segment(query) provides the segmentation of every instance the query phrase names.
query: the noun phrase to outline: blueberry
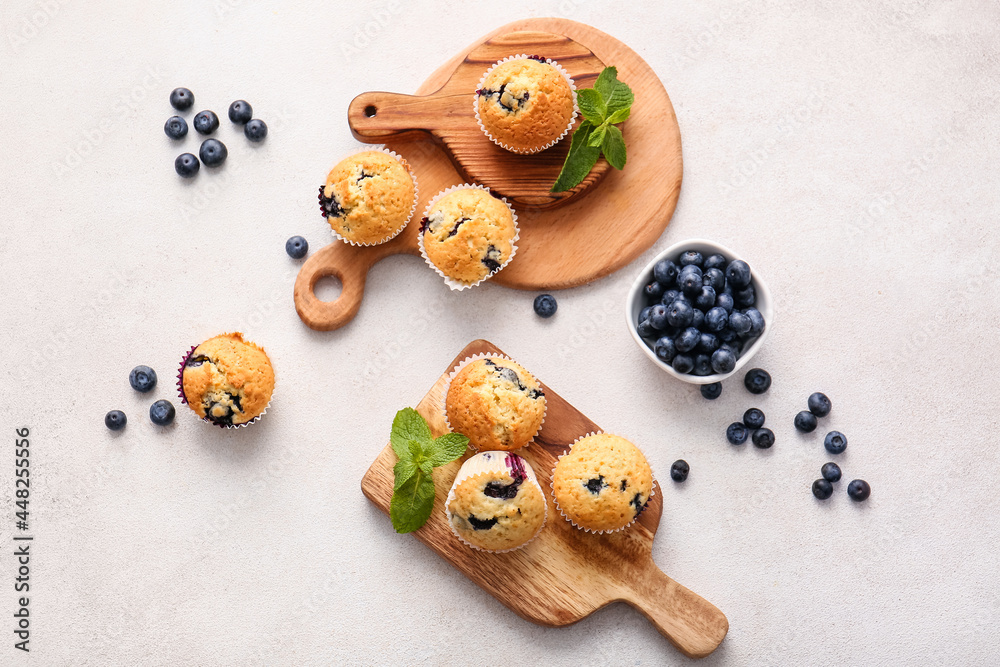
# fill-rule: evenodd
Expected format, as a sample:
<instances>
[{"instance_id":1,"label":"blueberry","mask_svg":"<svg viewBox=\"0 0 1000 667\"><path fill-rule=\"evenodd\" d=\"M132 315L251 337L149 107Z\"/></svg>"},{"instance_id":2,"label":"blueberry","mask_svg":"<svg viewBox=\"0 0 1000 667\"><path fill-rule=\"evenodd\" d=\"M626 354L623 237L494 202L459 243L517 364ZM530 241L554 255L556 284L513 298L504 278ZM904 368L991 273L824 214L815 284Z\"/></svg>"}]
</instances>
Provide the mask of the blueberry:
<instances>
[{"instance_id":1,"label":"blueberry","mask_svg":"<svg viewBox=\"0 0 1000 667\"><path fill-rule=\"evenodd\" d=\"M692 323L694 315L694 309L687 301L675 300L667 309L667 320L670 325L677 328L684 328L689 327Z\"/></svg>"},{"instance_id":2,"label":"blueberry","mask_svg":"<svg viewBox=\"0 0 1000 667\"><path fill-rule=\"evenodd\" d=\"M824 446L827 451L832 454L840 454L847 448L847 438L840 431L831 431L826 436L824 440Z\"/></svg>"},{"instance_id":3,"label":"blueberry","mask_svg":"<svg viewBox=\"0 0 1000 667\"><path fill-rule=\"evenodd\" d=\"M667 317L668 311L667 307L660 304L653 306L650 312L648 321L653 328L659 331L667 330L669 323Z\"/></svg>"},{"instance_id":4,"label":"blueberry","mask_svg":"<svg viewBox=\"0 0 1000 667\"><path fill-rule=\"evenodd\" d=\"M748 335L750 337L757 337L764 331L766 324L762 315L758 309L754 307L750 307L743 312L751 320L751 328Z\"/></svg>"},{"instance_id":5,"label":"blueberry","mask_svg":"<svg viewBox=\"0 0 1000 667\"><path fill-rule=\"evenodd\" d=\"M743 423L750 429L760 429L763 427L765 420L765 415L759 408L751 408L744 412Z\"/></svg>"},{"instance_id":6,"label":"blueberry","mask_svg":"<svg viewBox=\"0 0 1000 667\"><path fill-rule=\"evenodd\" d=\"M700 390L703 397L709 400L715 400L722 394L722 388L721 381L709 384L701 385Z\"/></svg>"},{"instance_id":7,"label":"blueberry","mask_svg":"<svg viewBox=\"0 0 1000 667\"><path fill-rule=\"evenodd\" d=\"M199 153L201 160L206 166L211 167L221 165L226 159L228 155L228 151L225 145L220 141L213 138L205 140L202 144Z\"/></svg>"},{"instance_id":8,"label":"blueberry","mask_svg":"<svg viewBox=\"0 0 1000 667\"><path fill-rule=\"evenodd\" d=\"M725 286L725 276L722 270L717 268L711 268L705 270L703 274L703 284L707 286L711 286L717 293L721 293Z\"/></svg>"},{"instance_id":9,"label":"blueberry","mask_svg":"<svg viewBox=\"0 0 1000 667\"><path fill-rule=\"evenodd\" d=\"M171 423L175 416L175 408L168 400L162 399L155 402L150 406L149 415L152 422L158 425L167 425Z\"/></svg>"},{"instance_id":10,"label":"blueberry","mask_svg":"<svg viewBox=\"0 0 1000 667\"><path fill-rule=\"evenodd\" d=\"M206 135L210 134L216 130L219 126L219 120L217 115L211 110L204 110L195 115L193 122L194 128L198 133Z\"/></svg>"},{"instance_id":11,"label":"blueberry","mask_svg":"<svg viewBox=\"0 0 1000 667\"><path fill-rule=\"evenodd\" d=\"M694 366L694 360L690 355L684 354L677 354L674 358L672 365L673 369L679 373L685 374L690 373Z\"/></svg>"},{"instance_id":12,"label":"blueberry","mask_svg":"<svg viewBox=\"0 0 1000 667\"><path fill-rule=\"evenodd\" d=\"M251 119L244 127L244 134L251 142L259 142L264 140L268 133L268 129L266 125L262 120L256 119Z\"/></svg>"},{"instance_id":13,"label":"blueberry","mask_svg":"<svg viewBox=\"0 0 1000 667\"><path fill-rule=\"evenodd\" d=\"M705 314L701 310L695 309L693 311L693 317L692 321L691 326L700 330L704 330Z\"/></svg>"},{"instance_id":14,"label":"blueberry","mask_svg":"<svg viewBox=\"0 0 1000 667\"><path fill-rule=\"evenodd\" d=\"M739 336L746 336L749 332L752 326L752 323L749 317L738 311L734 311L729 315L728 326L733 331Z\"/></svg>"},{"instance_id":15,"label":"blueberry","mask_svg":"<svg viewBox=\"0 0 1000 667\"><path fill-rule=\"evenodd\" d=\"M187 88L180 87L174 89L170 95L170 104L176 109L180 111L184 111L192 107L194 103L194 94Z\"/></svg>"},{"instance_id":16,"label":"blueberry","mask_svg":"<svg viewBox=\"0 0 1000 667\"><path fill-rule=\"evenodd\" d=\"M729 442L734 445L741 445L745 443L749 436L749 432L744 424L739 422L733 422L727 429L726 435Z\"/></svg>"},{"instance_id":17,"label":"blueberry","mask_svg":"<svg viewBox=\"0 0 1000 667\"><path fill-rule=\"evenodd\" d=\"M198 172L200 168L200 163L197 157L190 153L184 153L175 158L175 171L181 176L185 178L190 178L195 176Z\"/></svg>"},{"instance_id":18,"label":"blueberry","mask_svg":"<svg viewBox=\"0 0 1000 667\"><path fill-rule=\"evenodd\" d=\"M126 426L127 420L126 414L119 410L112 410L107 413L105 417L105 424L107 428L113 431L117 431L122 429Z\"/></svg>"},{"instance_id":19,"label":"blueberry","mask_svg":"<svg viewBox=\"0 0 1000 667\"><path fill-rule=\"evenodd\" d=\"M725 350L732 354L735 359L739 357L740 348L738 343L724 342L720 345L720 350ZM720 341L722 338L720 334Z\"/></svg>"},{"instance_id":20,"label":"blueberry","mask_svg":"<svg viewBox=\"0 0 1000 667\"><path fill-rule=\"evenodd\" d=\"M652 306L647 306L641 310L637 319L637 324L647 320L649 316Z\"/></svg>"},{"instance_id":21,"label":"blueberry","mask_svg":"<svg viewBox=\"0 0 1000 667\"><path fill-rule=\"evenodd\" d=\"M714 306L716 299L716 290L711 286L707 285L703 285L700 291L695 297L694 306L703 312L709 310Z\"/></svg>"},{"instance_id":22,"label":"blueberry","mask_svg":"<svg viewBox=\"0 0 1000 667\"><path fill-rule=\"evenodd\" d=\"M817 417L825 417L830 413L832 406L831 402L825 394L817 392L810 395L807 402L809 411Z\"/></svg>"},{"instance_id":23,"label":"blueberry","mask_svg":"<svg viewBox=\"0 0 1000 667\"><path fill-rule=\"evenodd\" d=\"M168 118L164 126L164 131L167 136L173 139L179 139L185 136L188 132L188 124L181 116L173 116Z\"/></svg>"},{"instance_id":24,"label":"blueberry","mask_svg":"<svg viewBox=\"0 0 1000 667\"><path fill-rule=\"evenodd\" d=\"M741 308L747 308L754 305L755 301L755 291L753 285L748 285L747 287L734 291L733 296L736 305Z\"/></svg>"},{"instance_id":25,"label":"blueberry","mask_svg":"<svg viewBox=\"0 0 1000 667\"><path fill-rule=\"evenodd\" d=\"M723 292L717 294L715 307L720 307L724 309L727 315L733 311L735 304L733 297L730 293Z\"/></svg>"},{"instance_id":26,"label":"blueberry","mask_svg":"<svg viewBox=\"0 0 1000 667\"><path fill-rule=\"evenodd\" d=\"M548 318L553 316L557 309L557 301L551 294L543 294L535 297L533 304L534 313L543 318Z\"/></svg>"},{"instance_id":27,"label":"blueberry","mask_svg":"<svg viewBox=\"0 0 1000 667\"><path fill-rule=\"evenodd\" d=\"M817 417L808 411L801 411L794 417L794 425L796 429L802 432L807 433L814 431L817 426Z\"/></svg>"},{"instance_id":28,"label":"blueberry","mask_svg":"<svg viewBox=\"0 0 1000 667\"><path fill-rule=\"evenodd\" d=\"M719 332L727 328L729 319L729 315L724 308L717 306L710 309L705 315L705 328L710 332Z\"/></svg>"},{"instance_id":29,"label":"blueberry","mask_svg":"<svg viewBox=\"0 0 1000 667\"><path fill-rule=\"evenodd\" d=\"M717 373L727 373L732 371L735 367L737 358L736 354L726 347L721 347L712 353L711 362L713 370Z\"/></svg>"},{"instance_id":30,"label":"blueberry","mask_svg":"<svg viewBox=\"0 0 1000 667\"><path fill-rule=\"evenodd\" d=\"M674 359L677 353L676 347L672 338L665 336L658 339L654 345L654 351L657 357L665 363L670 364Z\"/></svg>"},{"instance_id":31,"label":"blueberry","mask_svg":"<svg viewBox=\"0 0 1000 667\"><path fill-rule=\"evenodd\" d=\"M644 339L655 338L658 336L658 332L652 328L648 320L638 323L636 330L639 336Z\"/></svg>"},{"instance_id":32,"label":"blueberry","mask_svg":"<svg viewBox=\"0 0 1000 667\"><path fill-rule=\"evenodd\" d=\"M741 260L735 260L730 262L726 269L726 277L727 281L734 289L743 288L750 284L751 280L751 271L749 265L745 262Z\"/></svg>"},{"instance_id":33,"label":"blueberry","mask_svg":"<svg viewBox=\"0 0 1000 667\"><path fill-rule=\"evenodd\" d=\"M871 490L870 486L865 480L855 479L848 484L848 494L851 499L859 502L865 500L870 496Z\"/></svg>"},{"instance_id":34,"label":"blueberry","mask_svg":"<svg viewBox=\"0 0 1000 667\"><path fill-rule=\"evenodd\" d=\"M822 477L830 482L838 482L842 476L842 472L839 466L833 462L828 462L822 466L821 471Z\"/></svg>"},{"instance_id":35,"label":"blueberry","mask_svg":"<svg viewBox=\"0 0 1000 667\"><path fill-rule=\"evenodd\" d=\"M680 273L678 279L678 284L684 294L692 298L699 294L703 285L703 279L701 270L697 267L692 265L683 269Z\"/></svg>"},{"instance_id":36,"label":"blueberry","mask_svg":"<svg viewBox=\"0 0 1000 667\"><path fill-rule=\"evenodd\" d=\"M730 344L738 351L738 347L740 343L738 335L727 326L727 327L720 331L716 332L716 334L722 342Z\"/></svg>"},{"instance_id":37,"label":"blueberry","mask_svg":"<svg viewBox=\"0 0 1000 667\"><path fill-rule=\"evenodd\" d=\"M816 479L812 485L812 493L817 499L824 500L830 498L833 492L833 487L829 480L823 479Z\"/></svg>"},{"instance_id":38,"label":"blueberry","mask_svg":"<svg viewBox=\"0 0 1000 667\"><path fill-rule=\"evenodd\" d=\"M697 352L710 355L716 351L721 343L720 342L717 336L711 333L702 332L700 336L699 342L696 348Z\"/></svg>"},{"instance_id":39,"label":"blueberry","mask_svg":"<svg viewBox=\"0 0 1000 667\"><path fill-rule=\"evenodd\" d=\"M768 390L771 384L771 377L765 370L758 368L754 368L746 373L744 381L745 386L750 393L755 394L763 394Z\"/></svg>"},{"instance_id":40,"label":"blueberry","mask_svg":"<svg viewBox=\"0 0 1000 667\"><path fill-rule=\"evenodd\" d=\"M306 239L300 236L293 236L288 239L285 246L286 252L292 259L302 259L308 252L308 243Z\"/></svg>"},{"instance_id":41,"label":"blueberry","mask_svg":"<svg viewBox=\"0 0 1000 667\"><path fill-rule=\"evenodd\" d=\"M653 273L654 279L662 284L667 285L673 284L677 277L679 269L675 263L668 259L663 259L656 263L653 268Z\"/></svg>"},{"instance_id":42,"label":"blueberry","mask_svg":"<svg viewBox=\"0 0 1000 667\"><path fill-rule=\"evenodd\" d=\"M156 386L157 380L157 375L153 369L144 365L140 365L133 368L129 375L129 383L134 390L145 393L151 390Z\"/></svg>"},{"instance_id":43,"label":"blueberry","mask_svg":"<svg viewBox=\"0 0 1000 667\"><path fill-rule=\"evenodd\" d=\"M706 376L712 374L712 369L710 356L706 354L697 354L695 358L693 373L697 376Z\"/></svg>"},{"instance_id":44,"label":"blueberry","mask_svg":"<svg viewBox=\"0 0 1000 667\"><path fill-rule=\"evenodd\" d=\"M762 449L769 449L774 443L774 435L770 428L761 428L754 431L752 437L752 441L755 446Z\"/></svg>"},{"instance_id":45,"label":"blueberry","mask_svg":"<svg viewBox=\"0 0 1000 667\"><path fill-rule=\"evenodd\" d=\"M725 256L718 254L714 254L707 257L703 263L703 267L705 271L712 269L725 270L727 263Z\"/></svg>"},{"instance_id":46,"label":"blueberry","mask_svg":"<svg viewBox=\"0 0 1000 667\"><path fill-rule=\"evenodd\" d=\"M686 480L688 476L690 468L689 464L685 460L681 459L674 462L671 467L670 472L671 479L676 482L682 482Z\"/></svg>"},{"instance_id":47,"label":"blueberry","mask_svg":"<svg viewBox=\"0 0 1000 667\"><path fill-rule=\"evenodd\" d=\"M659 282L654 280L646 285L643 290L645 295L652 300L659 300L664 292L664 286Z\"/></svg>"},{"instance_id":48,"label":"blueberry","mask_svg":"<svg viewBox=\"0 0 1000 667\"><path fill-rule=\"evenodd\" d=\"M666 306L670 306L681 294L678 290L674 289L669 289L664 291L661 299L660 303Z\"/></svg>"},{"instance_id":49,"label":"blueberry","mask_svg":"<svg viewBox=\"0 0 1000 667\"><path fill-rule=\"evenodd\" d=\"M682 253L679 259L679 263L682 268L691 265L700 267L703 263L703 257L701 253L696 251L687 251Z\"/></svg>"},{"instance_id":50,"label":"blueberry","mask_svg":"<svg viewBox=\"0 0 1000 667\"><path fill-rule=\"evenodd\" d=\"M228 113L229 118L233 123L240 124L244 124L251 120L253 111L251 105L247 102L243 100L236 100L229 106Z\"/></svg>"},{"instance_id":51,"label":"blueberry","mask_svg":"<svg viewBox=\"0 0 1000 667\"><path fill-rule=\"evenodd\" d=\"M692 327L688 327L679 333L675 339L675 344L678 351L685 353L694 350L700 341L701 332Z\"/></svg>"}]
</instances>

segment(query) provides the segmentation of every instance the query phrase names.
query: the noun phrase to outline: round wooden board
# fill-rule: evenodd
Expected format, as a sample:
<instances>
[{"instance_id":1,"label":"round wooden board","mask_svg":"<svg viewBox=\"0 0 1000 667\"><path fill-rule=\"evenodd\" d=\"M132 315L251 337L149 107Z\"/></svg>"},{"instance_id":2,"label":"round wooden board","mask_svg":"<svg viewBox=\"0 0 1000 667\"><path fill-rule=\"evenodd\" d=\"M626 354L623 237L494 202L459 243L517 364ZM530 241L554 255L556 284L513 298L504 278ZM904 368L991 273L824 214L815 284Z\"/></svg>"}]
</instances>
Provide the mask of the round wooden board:
<instances>
[{"instance_id":1,"label":"round wooden board","mask_svg":"<svg viewBox=\"0 0 1000 667\"><path fill-rule=\"evenodd\" d=\"M443 65L418 90L417 95L428 95L441 88L470 52L490 39L509 33L531 31L563 35L585 46L601 61L617 67L619 78L630 86L636 96L631 116L623 128L628 138L628 161L623 171L610 170L590 194L553 209L518 208L520 235L517 254L510 264L490 279L493 283L524 290L552 290L582 285L607 275L628 264L657 240L672 216L680 192L682 169L680 132L670 98L656 74L640 56L618 40L590 26L559 18L524 19L501 27ZM366 273L379 259L396 254L419 255L417 244L420 212L437 192L464 181L444 149L434 141L395 141L386 144L409 162L417 176L421 194L415 219L396 239L376 247L354 247L337 240L314 254L304 264L295 283L294 298L299 317L314 330L333 330L352 320L362 302ZM343 287L338 300L323 303L314 294L315 283L324 276L337 276Z\"/></svg>"}]
</instances>

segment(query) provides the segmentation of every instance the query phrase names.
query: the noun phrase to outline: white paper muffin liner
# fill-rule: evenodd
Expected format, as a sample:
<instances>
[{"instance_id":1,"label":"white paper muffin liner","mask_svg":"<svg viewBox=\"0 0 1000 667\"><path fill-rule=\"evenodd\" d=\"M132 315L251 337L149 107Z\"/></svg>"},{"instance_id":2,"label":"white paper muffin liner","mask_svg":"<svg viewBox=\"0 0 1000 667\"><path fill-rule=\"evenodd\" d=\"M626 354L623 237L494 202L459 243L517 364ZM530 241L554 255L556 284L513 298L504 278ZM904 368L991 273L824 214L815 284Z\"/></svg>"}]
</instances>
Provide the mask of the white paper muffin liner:
<instances>
[{"instance_id":1,"label":"white paper muffin liner","mask_svg":"<svg viewBox=\"0 0 1000 667\"><path fill-rule=\"evenodd\" d=\"M475 550L490 553L505 553L524 548L538 537L547 522L548 508L544 492L539 483L533 469L528 461L513 452L503 451L488 451L476 454L465 461L457 474L446 499L444 508L446 521L452 533L464 544ZM526 474L526 480L534 484L539 490L542 495L543 503L543 520L537 531L529 540L518 546L500 550L493 550L480 547L471 543L461 536L452 523L449 507L455 496L455 490L462 481L480 473L508 472L512 469L507 464L507 456L515 456L523 462Z\"/></svg>"},{"instance_id":2,"label":"white paper muffin liner","mask_svg":"<svg viewBox=\"0 0 1000 667\"><path fill-rule=\"evenodd\" d=\"M495 67L509 61L520 59L527 59L538 60L526 54L519 54L506 57L493 64L482 76L478 84L473 102L473 109L478 125L484 133L492 142L508 151L520 154L534 154L547 149L561 141L572 128L579 113L575 83L566 70L554 60L547 58L543 59L545 63L551 65L565 78L571 89L573 101L573 112L566 128L558 137L543 146L532 149L520 149L508 145L491 135L480 118L478 104L480 96L478 91L482 90L486 79Z\"/></svg>"},{"instance_id":3,"label":"white paper muffin liner","mask_svg":"<svg viewBox=\"0 0 1000 667\"><path fill-rule=\"evenodd\" d=\"M356 151L341 159L337 164L349 158L364 152L377 151L384 152L399 161L412 179L414 187L414 198L409 215L406 220L397 230L381 240L370 242L360 242L347 239L330 226L332 236L336 239L356 247L379 245L388 242L400 234L412 220L419 198L418 182L415 174L408 162L400 155L384 146L374 145L363 150ZM325 183L323 188L325 191Z\"/></svg>"},{"instance_id":4,"label":"white paper muffin liner","mask_svg":"<svg viewBox=\"0 0 1000 667\"><path fill-rule=\"evenodd\" d=\"M511 213L515 234L511 241L511 253L505 262L495 271L473 283L465 283L452 279L443 272L429 259L424 246L424 231L418 232L418 245L420 254L428 265L442 278L451 290L460 291L474 287L491 278L501 271L513 260L517 250L517 242L519 238L519 230L517 213L504 197L498 197L507 207ZM429 201L423 212L423 217L427 218L430 211L441 198L455 191L463 189L481 189L493 196L489 188L478 184L465 183L448 187L437 194Z\"/></svg>"},{"instance_id":5,"label":"white paper muffin liner","mask_svg":"<svg viewBox=\"0 0 1000 667\"><path fill-rule=\"evenodd\" d=\"M457 364L450 374L443 390L441 401L441 412L449 431L454 431L447 414L447 398L450 387L454 379L463 368L474 361L489 358L495 358L518 364L523 368L520 363L506 355L502 354L479 353L466 358ZM519 451L531 444L543 427L548 407L548 397L546 397L542 419L539 424L538 428L525 445L514 450L481 450L485 451L507 451L514 452ZM525 369L537 385L541 387L540 381L529 371ZM469 446L476 451L480 451L470 439Z\"/></svg>"},{"instance_id":6,"label":"white paper muffin liner","mask_svg":"<svg viewBox=\"0 0 1000 667\"><path fill-rule=\"evenodd\" d=\"M266 413L271 406L274 396L277 391L277 381L272 389L271 395L267 404L260 414L248 421L241 424L220 424L211 420L207 417L199 418L199 420L208 424L222 428L233 429L241 428L249 426L259 421ZM178 394L182 405L189 405L186 395L183 388L183 376L185 367L188 360L198 346L194 345L182 359L177 378L177 382ZM266 351L260 348L267 355Z\"/></svg>"},{"instance_id":7,"label":"white paper muffin liner","mask_svg":"<svg viewBox=\"0 0 1000 667\"><path fill-rule=\"evenodd\" d=\"M628 440L622 436L604 431L591 432L579 437L570 445L569 449L558 457L552 471L550 486L552 490L552 495L555 506L564 519L568 521L575 527L586 532L597 534L605 534L618 532L631 526L641 516L642 512L634 516L632 520L620 528L604 530L594 530L581 526L568 517L559 504L554 487L555 469L562 457L568 454L576 443L585 438L595 435L611 435ZM643 512L655 494L658 484L656 475L652 465L643 451L643 456L650 468L652 482L649 496L643 507Z\"/></svg>"}]
</instances>

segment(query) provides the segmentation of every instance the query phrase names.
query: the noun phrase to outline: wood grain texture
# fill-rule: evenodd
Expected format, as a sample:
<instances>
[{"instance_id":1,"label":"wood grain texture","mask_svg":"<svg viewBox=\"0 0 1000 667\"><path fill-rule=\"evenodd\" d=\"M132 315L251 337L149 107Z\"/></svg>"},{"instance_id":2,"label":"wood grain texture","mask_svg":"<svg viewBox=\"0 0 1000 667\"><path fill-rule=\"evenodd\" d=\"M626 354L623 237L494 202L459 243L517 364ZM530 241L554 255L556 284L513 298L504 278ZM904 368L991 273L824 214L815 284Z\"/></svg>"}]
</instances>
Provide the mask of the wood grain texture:
<instances>
[{"instance_id":1,"label":"wood grain texture","mask_svg":"<svg viewBox=\"0 0 1000 667\"><path fill-rule=\"evenodd\" d=\"M526 19L503 26L441 66L418 90L416 95L428 95L442 88L471 51L495 37L528 30L562 35L592 52L600 61L617 66L620 78L631 86L635 94L632 116L623 126L628 142L628 161L623 171L610 170L588 196L576 198L554 209L518 207L520 234L517 256L489 282L524 290L554 290L585 284L609 274L628 264L657 240L669 222L678 200L682 176L680 133L670 99L656 74L636 53L617 40L589 26L562 18ZM294 286L294 300L299 317L312 329L331 330L346 325L361 306L367 272L377 261L391 254L418 255L416 219L395 239L380 246L359 248L338 241L313 254L304 264ZM420 193L417 218L432 196L445 188L465 181L440 142L410 139L429 136L422 128L385 144L408 160L417 175ZM338 276L344 287L337 301L324 302L315 298L314 287L318 279L330 275Z\"/></svg>"},{"instance_id":2,"label":"wood grain texture","mask_svg":"<svg viewBox=\"0 0 1000 667\"><path fill-rule=\"evenodd\" d=\"M703 657L714 651L728 632L728 621L721 611L660 571L651 558L652 542L663 510L663 495L658 483L645 511L632 526L615 534L595 535L575 528L556 511L550 492L551 472L559 455L578 437L601 429L542 382L547 398L547 414L543 429L533 443L519 452L532 465L548 500L548 519L540 535L524 548L501 555L476 551L462 544L450 530L445 519L444 500L464 459L434 470L436 494L434 510L428 522L413 534L473 581L523 618L547 626L562 626L574 623L613 601L624 601L638 609L669 640L687 657ZM464 348L415 408L428 420L435 437L447 432L440 406L448 373L464 358L479 353L504 354L488 341L476 340ZM387 444L362 479L362 492L387 515L393 490L393 466L397 458Z\"/></svg>"}]
</instances>

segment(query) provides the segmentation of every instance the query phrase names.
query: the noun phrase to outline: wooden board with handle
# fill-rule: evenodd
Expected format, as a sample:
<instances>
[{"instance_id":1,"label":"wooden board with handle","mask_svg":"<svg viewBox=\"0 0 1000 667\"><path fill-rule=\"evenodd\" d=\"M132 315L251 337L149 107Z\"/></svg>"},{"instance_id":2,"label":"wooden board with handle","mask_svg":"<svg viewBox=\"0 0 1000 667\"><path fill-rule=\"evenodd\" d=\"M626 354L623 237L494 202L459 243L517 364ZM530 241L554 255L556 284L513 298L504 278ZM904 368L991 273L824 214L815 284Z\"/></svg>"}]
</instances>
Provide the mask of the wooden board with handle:
<instances>
[{"instance_id":1,"label":"wooden board with handle","mask_svg":"<svg viewBox=\"0 0 1000 667\"><path fill-rule=\"evenodd\" d=\"M550 492L551 472L557 459L576 438L601 429L542 382L547 400L547 415L541 432L529 446L518 452L530 462L548 499L548 519L540 535L524 548L509 553L497 554L473 550L461 543L448 528L443 502L463 460L475 452L469 451L463 459L434 470L435 504L429 521L413 535L524 619L546 626L563 626L574 623L613 601L623 601L640 610L666 638L688 657L703 657L714 651L728 633L728 620L716 607L670 578L655 565L650 552L663 509L663 494L658 485L646 508L635 523L619 533L599 535L576 529L556 511ZM464 358L480 353L504 354L488 341L475 340L463 349L415 408L427 419L435 438L447 431L441 409L442 394L449 372ZM393 468L397 457L387 444L362 479L362 491L379 509L388 514L393 488Z\"/></svg>"},{"instance_id":2,"label":"wooden board with handle","mask_svg":"<svg viewBox=\"0 0 1000 667\"><path fill-rule=\"evenodd\" d=\"M640 56L616 39L590 26L564 19L540 18L518 21L499 28L439 68L411 97L379 92L362 94L348 109L349 120L356 135L367 141L379 141L405 158L416 174L421 196L414 219L395 239L377 246L357 247L337 241L314 253L302 266L294 287L295 307L302 321L315 330L332 330L348 324L360 308L368 269L384 257L397 254L418 255L419 219L429 199L445 188L474 179L515 196L520 229L517 256L489 281L521 290L562 289L591 282L628 264L657 240L669 222L678 200L682 175L680 131L669 96L656 74ZM631 116L622 127L627 141L627 164L622 171L611 169L602 159L587 180L566 197L553 198L548 189L555 181L569 137L549 150L530 156L516 156L495 146L484 136L477 138L444 113L435 126L416 128L417 124L431 124L426 111L415 115L420 123L399 120L407 117L405 98L433 98L436 105L447 99L478 128L472 110L472 95L482 73L494 60L519 53L544 56L546 47L566 57L565 65L581 86L591 86L601 63L617 66L619 79L629 84L635 95ZM323 302L314 295L315 284L324 276L336 276L343 287L336 301ZM471 86L465 102L448 91L459 84ZM325 225L317 207L315 225ZM367 107L375 107L374 116L366 116ZM317 186L326 174L317 174Z\"/></svg>"}]
</instances>

